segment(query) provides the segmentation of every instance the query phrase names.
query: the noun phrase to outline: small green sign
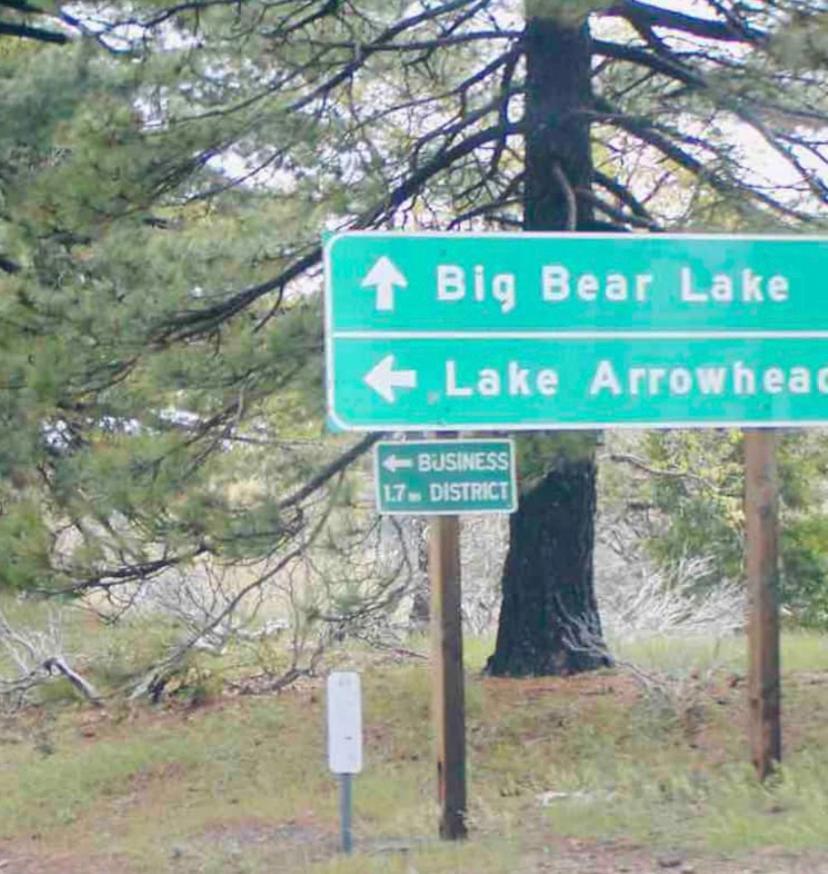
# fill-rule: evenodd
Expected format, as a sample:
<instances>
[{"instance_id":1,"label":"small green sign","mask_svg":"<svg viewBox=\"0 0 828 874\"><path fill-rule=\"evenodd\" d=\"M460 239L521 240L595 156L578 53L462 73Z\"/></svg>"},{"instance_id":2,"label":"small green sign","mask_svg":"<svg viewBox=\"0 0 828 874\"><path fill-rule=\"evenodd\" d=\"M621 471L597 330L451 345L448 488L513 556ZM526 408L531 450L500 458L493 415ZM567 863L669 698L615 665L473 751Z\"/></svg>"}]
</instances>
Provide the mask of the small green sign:
<instances>
[{"instance_id":1,"label":"small green sign","mask_svg":"<svg viewBox=\"0 0 828 874\"><path fill-rule=\"evenodd\" d=\"M377 443L375 449L375 478L378 512L385 514L431 515L471 513L510 513L516 511L517 501L514 443L510 440L473 440L418 441L386 441Z\"/></svg>"},{"instance_id":2,"label":"small green sign","mask_svg":"<svg viewBox=\"0 0 828 874\"><path fill-rule=\"evenodd\" d=\"M828 423L828 238L788 236L593 234L423 234L360 232L335 235L325 242L328 419L342 430L499 430L565 428L754 425L799 426Z\"/></svg>"}]
</instances>

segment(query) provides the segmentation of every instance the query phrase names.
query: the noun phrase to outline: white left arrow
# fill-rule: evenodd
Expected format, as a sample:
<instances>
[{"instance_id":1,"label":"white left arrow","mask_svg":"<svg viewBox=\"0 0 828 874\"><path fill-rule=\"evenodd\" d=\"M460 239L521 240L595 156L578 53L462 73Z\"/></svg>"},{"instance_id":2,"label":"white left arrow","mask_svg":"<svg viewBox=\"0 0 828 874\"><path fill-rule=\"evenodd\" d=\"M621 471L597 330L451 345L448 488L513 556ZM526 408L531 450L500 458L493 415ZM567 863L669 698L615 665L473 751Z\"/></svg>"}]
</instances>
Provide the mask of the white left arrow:
<instances>
[{"instance_id":1,"label":"white left arrow","mask_svg":"<svg viewBox=\"0 0 828 874\"><path fill-rule=\"evenodd\" d=\"M417 386L417 372L413 370L395 370L395 358L394 354L389 354L378 362L364 377L364 382L388 402L393 404L396 400L395 388L413 388Z\"/></svg>"},{"instance_id":2,"label":"white left arrow","mask_svg":"<svg viewBox=\"0 0 828 874\"><path fill-rule=\"evenodd\" d=\"M406 288L408 283L405 277L388 257L382 256L376 262L363 279L361 284L362 288L375 288L376 294L375 309L379 311L394 311L394 288L399 287Z\"/></svg>"},{"instance_id":3,"label":"white left arrow","mask_svg":"<svg viewBox=\"0 0 828 874\"><path fill-rule=\"evenodd\" d=\"M393 473L401 469L408 469L414 467L414 459L406 459L392 454L382 461L382 465L385 469Z\"/></svg>"}]
</instances>

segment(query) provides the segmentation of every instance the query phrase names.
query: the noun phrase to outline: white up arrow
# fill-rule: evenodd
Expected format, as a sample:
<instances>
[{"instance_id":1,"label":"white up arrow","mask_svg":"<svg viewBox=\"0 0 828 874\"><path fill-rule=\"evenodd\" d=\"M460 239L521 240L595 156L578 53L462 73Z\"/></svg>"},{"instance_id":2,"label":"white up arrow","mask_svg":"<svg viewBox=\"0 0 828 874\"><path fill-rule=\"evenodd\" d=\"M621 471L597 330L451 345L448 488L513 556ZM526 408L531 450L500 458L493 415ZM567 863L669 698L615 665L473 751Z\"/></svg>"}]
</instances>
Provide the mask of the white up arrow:
<instances>
[{"instance_id":1,"label":"white up arrow","mask_svg":"<svg viewBox=\"0 0 828 874\"><path fill-rule=\"evenodd\" d=\"M361 286L365 288L376 287L376 298L375 309L379 311L394 311L394 290L396 286L406 288L408 284L406 278L398 269L388 257L382 256L376 262L361 282Z\"/></svg>"},{"instance_id":2,"label":"white up arrow","mask_svg":"<svg viewBox=\"0 0 828 874\"><path fill-rule=\"evenodd\" d=\"M382 462L382 466L387 470L393 473L400 469L404 469L413 468L415 460L402 458L395 455L391 454Z\"/></svg>"},{"instance_id":3,"label":"white up arrow","mask_svg":"<svg viewBox=\"0 0 828 874\"><path fill-rule=\"evenodd\" d=\"M417 372L413 370L394 370L395 358L394 354L389 354L378 362L364 377L364 382L388 402L393 404L396 399L395 388L414 388L417 384Z\"/></svg>"}]
</instances>

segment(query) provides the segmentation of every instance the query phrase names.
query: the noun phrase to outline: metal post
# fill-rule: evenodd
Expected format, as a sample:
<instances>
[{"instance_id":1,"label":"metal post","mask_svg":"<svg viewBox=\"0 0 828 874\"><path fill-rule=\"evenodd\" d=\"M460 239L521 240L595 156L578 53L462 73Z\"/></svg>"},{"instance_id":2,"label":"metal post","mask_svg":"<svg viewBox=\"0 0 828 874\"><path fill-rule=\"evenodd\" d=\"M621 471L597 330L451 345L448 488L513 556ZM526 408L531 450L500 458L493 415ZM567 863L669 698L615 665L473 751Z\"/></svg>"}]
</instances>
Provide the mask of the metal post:
<instances>
[{"instance_id":1,"label":"metal post","mask_svg":"<svg viewBox=\"0 0 828 874\"><path fill-rule=\"evenodd\" d=\"M745 478L746 571L748 590L748 630L749 672L748 683L750 734L752 759L760 780L764 780L781 759L779 621L777 593L778 583L778 478L776 458L776 432L765 429L751 429L744 432Z\"/></svg>"},{"instance_id":2,"label":"metal post","mask_svg":"<svg viewBox=\"0 0 828 874\"><path fill-rule=\"evenodd\" d=\"M456 515L431 517L429 529L429 566L431 589L431 611L434 706L434 720L436 733L438 794L441 811L439 829L440 837L447 840L466 838L465 718L461 610L461 587L459 519Z\"/></svg>"},{"instance_id":3,"label":"metal post","mask_svg":"<svg viewBox=\"0 0 828 874\"><path fill-rule=\"evenodd\" d=\"M352 777L350 773L339 774L340 778L340 805L341 837L342 849L345 854L350 854L352 850Z\"/></svg>"}]
</instances>

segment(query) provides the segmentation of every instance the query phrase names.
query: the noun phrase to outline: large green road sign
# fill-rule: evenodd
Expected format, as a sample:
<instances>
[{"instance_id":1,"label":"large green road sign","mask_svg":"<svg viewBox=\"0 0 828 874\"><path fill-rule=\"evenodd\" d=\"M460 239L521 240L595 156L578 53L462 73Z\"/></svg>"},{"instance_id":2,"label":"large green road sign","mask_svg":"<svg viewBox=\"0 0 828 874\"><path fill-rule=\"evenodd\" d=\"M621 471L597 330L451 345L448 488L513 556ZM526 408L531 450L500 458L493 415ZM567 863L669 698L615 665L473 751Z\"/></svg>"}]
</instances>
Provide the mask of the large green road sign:
<instances>
[{"instance_id":1,"label":"large green road sign","mask_svg":"<svg viewBox=\"0 0 828 874\"><path fill-rule=\"evenodd\" d=\"M328 412L333 426L350 430L393 430L582 428L614 426L804 425L828 422L828 239L803 237L598 234L414 234L364 232L335 235L325 242Z\"/></svg>"},{"instance_id":2,"label":"large green road sign","mask_svg":"<svg viewBox=\"0 0 828 874\"><path fill-rule=\"evenodd\" d=\"M386 514L429 515L471 513L511 513L516 509L517 499L514 444L511 440L475 440L389 441L379 442L375 448L375 480L378 512Z\"/></svg>"}]
</instances>

